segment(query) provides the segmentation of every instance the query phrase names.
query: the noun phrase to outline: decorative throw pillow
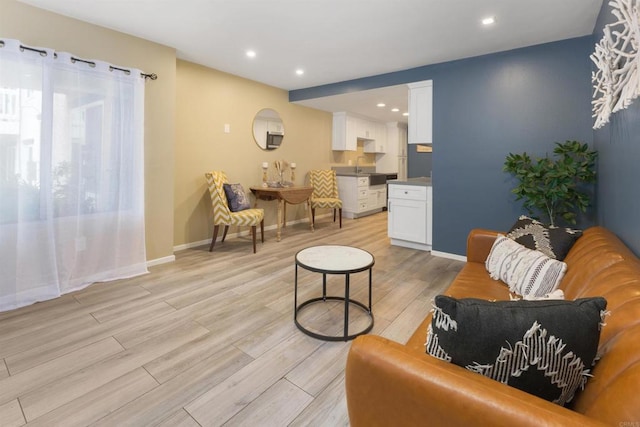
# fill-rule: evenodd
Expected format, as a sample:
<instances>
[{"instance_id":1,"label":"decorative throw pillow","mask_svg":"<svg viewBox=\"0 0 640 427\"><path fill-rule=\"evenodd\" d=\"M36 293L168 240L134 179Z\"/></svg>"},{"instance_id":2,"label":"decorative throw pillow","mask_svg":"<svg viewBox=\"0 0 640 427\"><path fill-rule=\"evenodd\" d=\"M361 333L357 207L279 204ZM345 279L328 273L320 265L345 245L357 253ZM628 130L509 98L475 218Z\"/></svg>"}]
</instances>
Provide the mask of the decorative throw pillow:
<instances>
[{"instance_id":1,"label":"decorative throw pillow","mask_svg":"<svg viewBox=\"0 0 640 427\"><path fill-rule=\"evenodd\" d=\"M578 238L582 236L582 231L569 228L565 228L553 226L548 226L536 220L523 215L515 223L507 234L508 237L516 241L527 248L540 251L552 258L562 261Z\"/></svg>"},{"instance_id":2,"label":"decorative throw pillow","mask_svg":"<svg viewBox=\"0 0 640 427\"><path fill-rule=\"evenodd\" d=\"M493 302L477 299L457 299L441 295L435 297L432 321L428 329L426 348L428 354L563 406L572 399L578 387L584 387L590 370L595 362L600 333L607 302L602 297L579 299L574 301L556 300L534 301L501 301Z\"/></svg>"},{"instance_id":3,"label":"decorative throw pillow","mask_svg":"<svg viewBox=\"0 0 640 427\"><path fill-rule=\"evenodd\" d=\"M251 208L250 207L250 203L247 197L241 184L232 184L224 183L223 186L227 199L229 208L231 212L236 212Z\"/></svg>"},{"instance_id":4,"label":"decorative throw pillow","mask_svg":"<svg viewBox=\"0 0 640 427\"><path fill-rule=\"evenodd\" d=\"M502 235L498 235L485 262L485 266L491 277L496 280L501 280L507 284L511 292L524 296L542 297L554 291L559 286L568 266L563 262L552 259L541 252L529 249Z\"/></svg>"}]
</instances>

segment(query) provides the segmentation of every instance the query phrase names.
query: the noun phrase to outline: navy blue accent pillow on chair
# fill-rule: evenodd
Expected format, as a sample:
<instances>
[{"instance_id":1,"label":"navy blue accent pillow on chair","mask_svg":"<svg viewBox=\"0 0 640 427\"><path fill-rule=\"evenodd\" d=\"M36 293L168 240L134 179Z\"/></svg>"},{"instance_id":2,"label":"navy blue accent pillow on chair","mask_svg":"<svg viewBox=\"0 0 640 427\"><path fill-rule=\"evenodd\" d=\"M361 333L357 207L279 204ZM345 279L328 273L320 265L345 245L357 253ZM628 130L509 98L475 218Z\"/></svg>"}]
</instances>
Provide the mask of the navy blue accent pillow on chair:
<instances>
[{"instance_id":1,"label":"navy blue accent pillow on chair","mask_svg":"<svg viewBox=\"0 0 640 427\"><path fill-rule=\"evenodd\" d=\"M227 199L229 208L231 212L236 212L248 209L250 208L250 203L247 197L241 184L232 184L224 183L223 186Z\"/></svg>"}]
</instances>

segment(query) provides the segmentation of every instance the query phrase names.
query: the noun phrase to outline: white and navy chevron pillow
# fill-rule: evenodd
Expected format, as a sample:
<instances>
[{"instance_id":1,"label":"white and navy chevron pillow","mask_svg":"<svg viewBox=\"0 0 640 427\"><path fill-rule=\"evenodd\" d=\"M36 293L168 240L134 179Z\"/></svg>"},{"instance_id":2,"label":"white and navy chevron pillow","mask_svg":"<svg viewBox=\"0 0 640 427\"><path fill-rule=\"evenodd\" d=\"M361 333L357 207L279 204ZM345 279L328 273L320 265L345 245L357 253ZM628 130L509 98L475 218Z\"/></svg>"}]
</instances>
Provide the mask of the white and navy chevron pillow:
<instances>
[{"instance_id":1,"label":"white and navy chevron pillow","mask_svg":"<svg viewBox=\"0 0 640 427\"><path fill-rule=\"evenodd\" d=\"M596 357L600 333L607 302L602 297L579 299L574 301L558 300L526 301L501 301L493 302L476 299L459 299L440 295L435 298L432 321L427 332L426 353L563 406L571 400L578 389L584 387Z\"/></svg>"},{"instance_id":2,"label":"white and navy chevron pillow","mask_svg":"<svg viewBox=\"0 0 640 427\"><path fill-rule=\"evenodd\" d=\"M487 270L492 278L496 280L501 280L509 286L509 290L524 297L530 297L541 298L557 289L567 269L567 265L563 262L552 259L541 252L529 249L500 234L495 240L485 264Z\"/></svg>"}]
</instances>

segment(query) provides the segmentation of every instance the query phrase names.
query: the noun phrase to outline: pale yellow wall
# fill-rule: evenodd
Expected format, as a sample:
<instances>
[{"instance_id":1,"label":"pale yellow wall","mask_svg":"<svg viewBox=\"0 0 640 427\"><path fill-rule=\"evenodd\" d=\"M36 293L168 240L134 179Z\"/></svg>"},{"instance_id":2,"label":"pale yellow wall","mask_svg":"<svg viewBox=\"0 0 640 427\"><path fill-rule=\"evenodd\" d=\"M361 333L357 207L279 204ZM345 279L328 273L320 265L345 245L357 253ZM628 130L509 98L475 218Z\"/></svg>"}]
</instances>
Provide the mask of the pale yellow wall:
<instances>
[{"instance_id":1,"label":"pale yellow wall","mask_svg":"<svg viewBox=\"0 0 640 427\"><path fill-rule=\"evenodd\" d=\"M171 48L83 22L58 15L11 0L0 0L0 37L17 39L29 46L41 46L69 52L82 58L103 60L124 67L133 67L158 75L158 81L147 81L145 101L145 186L147 259L152 260L173 255L173 237L170 231L173 227L173 183L175 123L175 93L176 87L175 50Z\"/></svg>"},{"instance_id":2,"label":"pale yellow wall","mask_svg":"<svg viewBox=\"0 0 640 427\"><path fill-rule=\"evenodd\" d=\"M0 37L19 39L27 45L48 47L60 51L67 51L82 58L103 60L124 67L133 67L158 75L158 81L147 81L145 101L145 187L147 258L151 261L172 255L174 246L207 240L211 234L209 198L204 181L204 172L213 169L225 169L231 182L241 182L245 187L260 184L262 161L286 160L297 163L296 184L304 184L307 170L345 163L358 153L339 154L331 151L332 114L289 103L286 91L183 61L177 61L174 49L84 22L65 17L12 0L0 0ZM274 151L262 151L255 144L251 131L252 118L261 108L273 108L279 112L284 122L286 135L282 147ZM265 209L267 226L275 224L275 203L259 202ZM301 205L288 208L288 220L294 220L306 217ZM228 135L223 132L226 123L232 128Z\"/></svg>"},{"instance_id":3,"label":"pale yellow wall","mask_svg":"<svg viewBox=\"0 0 640 427\"><path fill-rule=\"evenodd\" d=\"M260 185L262 178L261 163L267 161L270 165L276 160L286 160L297 164L295 184L304 184L308 170L315 168L327 168L333 162L331 147L332 114L289 103L287 91L265 85L188 62L178 60L177 64L175 178L175 217L174 240L176 246L210 239L212 229L209 197L204 175L208 170L225 170L231 183L241 183L249 193L249 186ZM263 108L271 108L279 112L285 126L285 135L281 148L271 151L263 151L256 144L252 135L252 121L256 113ZM275 202L261 202L259 206L265 208L265 226L275 225L276 209ZM306 218L302 205L288 206L287 213L288 220ZM230 133L224 133L224 124L230 124Z\"/></svg>"},{"instance_id":4,"label":"pale yellow wall","mask_svg":"<svg viewBox=\"0 0 640 427\"><path fill-rule=\"evenodd\" d=\"M355 166L359 156L360 158L358 162L358 166L375 166L376 158L376 153L365 153L363 142L358 141L356 151L332 151L332 155L331 159L332 163L331 166Z\"/></svg>"}]
</instances>

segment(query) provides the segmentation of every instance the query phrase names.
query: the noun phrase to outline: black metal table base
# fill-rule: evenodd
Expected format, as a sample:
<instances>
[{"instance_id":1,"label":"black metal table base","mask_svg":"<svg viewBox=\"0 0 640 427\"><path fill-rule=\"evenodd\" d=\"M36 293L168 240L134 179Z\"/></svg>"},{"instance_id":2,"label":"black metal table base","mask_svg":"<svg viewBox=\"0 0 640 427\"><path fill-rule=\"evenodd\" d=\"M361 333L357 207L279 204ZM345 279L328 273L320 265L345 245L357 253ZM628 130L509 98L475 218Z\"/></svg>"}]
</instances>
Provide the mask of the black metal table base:
<instances>
[{"instance_id":1,"label":"black metal table base","mask_svg":"<svg viewBox=\"0 0 640 427\"><path fill-rule=\"evenodd\" d=\"M355 300L349 300L345 307L347 319L345 321L345 330L343 336L333 336L320 334L309 330L299 323L296 316L303 307L319 302L325 302L328 300L346 301L344 297L334 296L328 296L326 297L318 297L306 301L297 306L294 318L295 325L304 333L314 338L329 341L348 341L353 339L360 335L366 334L373 328L374 322L373 316L369 308L360 302ZM366 328L356 333L349 335L348 332L348 304L354 305L362 309L370 317L370 321Z\"/></svg>"},{"instance_id":2,"label":"black metal table base","mask_svg":"<svg viewBox=\"0 0 640 427\"><path fill-rule=\"evenodd\" d=\"M298 264L296 261L295 268L294 307L294 323L302 332L314 338L329 341L348 341L367 333L373 328L374 323L374 319L371 308L372 302L372 269L373 263L367 267L349 272L326 272L322 271L323 281L322 296L304 301L299 306L297 303L298 278ZM297 318L300 309L319 302L325 302L328 300L341 301L345 301L344 312L344 328L342 336L325 335L311 331L300 324ZM350 284L350 273L367 270L369 270L369 304L368 306L358 301L349 298ZM353 334L349 334L349 305L353 305L360 308L369 316L370 320L369 324L362 330ZM326 296L326 274L345 274L345 296ZM300 266L310 271L321 272L307 267L303 265Z\"/></svg>"}]
</instances>

